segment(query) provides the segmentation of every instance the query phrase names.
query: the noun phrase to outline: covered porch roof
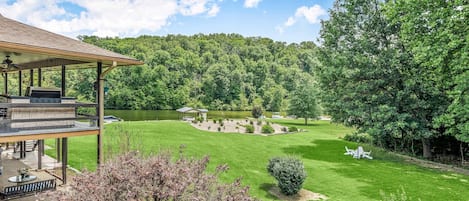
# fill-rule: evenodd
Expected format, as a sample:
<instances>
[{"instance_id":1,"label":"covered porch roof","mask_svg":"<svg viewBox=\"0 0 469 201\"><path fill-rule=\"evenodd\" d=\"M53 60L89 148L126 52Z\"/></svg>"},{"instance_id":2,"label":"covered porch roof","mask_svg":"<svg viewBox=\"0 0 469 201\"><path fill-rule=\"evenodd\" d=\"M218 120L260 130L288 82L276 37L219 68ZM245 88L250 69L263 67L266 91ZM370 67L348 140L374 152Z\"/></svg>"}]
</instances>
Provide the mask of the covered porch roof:
<instances>
[{"instance_id":1,"label":"covered porch roof","mask_svg":"<svg viewBox=\"0 0 469 201\"><path fill-rule=\"evenodd\" d=\"M144 63L133 58L110 51L73 39L41 29L18 22L4 17L0 14L0 42L0 61L3 61L1 68L2 72L7 72L37 68L54 67L58 67L64 65L74 68L83 68L96 67L96 62L101 62L104 67L114 65L118 66L133 65L139 65ZM8 58L11 63L5 61Z\"/></svg>"}]
</instances>

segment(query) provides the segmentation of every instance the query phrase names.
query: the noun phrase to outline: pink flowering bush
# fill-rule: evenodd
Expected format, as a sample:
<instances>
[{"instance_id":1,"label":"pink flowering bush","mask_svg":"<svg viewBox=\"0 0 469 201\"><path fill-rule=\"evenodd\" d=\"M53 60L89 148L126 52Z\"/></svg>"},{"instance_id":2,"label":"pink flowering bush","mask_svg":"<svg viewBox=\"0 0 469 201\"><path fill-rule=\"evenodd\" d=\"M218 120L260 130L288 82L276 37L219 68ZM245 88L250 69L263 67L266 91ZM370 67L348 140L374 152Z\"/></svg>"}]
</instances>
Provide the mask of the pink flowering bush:
<instances>
[{"instance_id":1,"label":"pink flowering bush","mask_svg":"<svg viewBox=\"0 0 469 201\"><path fill-rule=\"evenodd\" d=\"M137 152L127 152L111 159L101 166L94 172L85 172L74 177L71 183L69 183L65 190L60 190L40 195L47 200L139 200L153 200L157 201L164 200L222 200L226 201L251 200L256 200L249 196L249 187L242 187L239 178L230 184L225 184L218 181L218 175L229 168L225 165L218 166L214 173L208 173L205 171L210 157L204 157L201 159L195 159L184 157L181 152L179 159L173 160L170 153L162 153L146 157L143 156Z\"/></svg>"}]
</instances>

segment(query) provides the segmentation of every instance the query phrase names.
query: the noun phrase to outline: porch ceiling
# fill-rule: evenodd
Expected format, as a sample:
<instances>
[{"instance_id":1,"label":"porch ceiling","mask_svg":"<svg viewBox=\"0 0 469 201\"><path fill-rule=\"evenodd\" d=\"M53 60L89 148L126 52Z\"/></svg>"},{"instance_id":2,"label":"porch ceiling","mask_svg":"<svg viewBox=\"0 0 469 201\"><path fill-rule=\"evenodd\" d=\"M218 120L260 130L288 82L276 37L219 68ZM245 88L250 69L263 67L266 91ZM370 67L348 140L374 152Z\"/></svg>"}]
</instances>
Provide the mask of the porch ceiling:
<instances>
[{"instance_id":1,"label":"porch ceiling","mask_svg":"<svg viewBox=\"0 0 469 201\"><path fill-rule=\"evenodd\" d=\"M73 39L31 26L6 18L0 15L0 43L0 61L4 61L8 55L13 64L8 65L2 62L1 69L4 72L16 71L34 68L57 67L65 65L77 68L84 68L95 67L97 62L102 62L104 66L110 66L115 62L117 66L132 65L139 65L144 63L133 58L110 51Z\"/></svg>"}]
</instances>

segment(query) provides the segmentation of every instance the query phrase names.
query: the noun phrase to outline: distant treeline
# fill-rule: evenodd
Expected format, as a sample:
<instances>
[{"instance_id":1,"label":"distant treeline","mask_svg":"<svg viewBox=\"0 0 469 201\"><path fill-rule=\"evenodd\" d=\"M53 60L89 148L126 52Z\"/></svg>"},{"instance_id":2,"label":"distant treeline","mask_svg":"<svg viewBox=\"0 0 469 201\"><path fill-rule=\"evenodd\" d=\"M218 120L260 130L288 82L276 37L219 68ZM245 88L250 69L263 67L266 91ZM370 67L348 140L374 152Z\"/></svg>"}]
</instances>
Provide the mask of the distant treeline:
<instances>
[{"instance_id":1,"label":"distant treeline","mask_svg":"<svg viewBox=\"0 0 469 201\"><path fill-rule=\"evenodd\" d=\"M136 38L101 38L93 36L81 36L80 40L112 51L131 56L145 62L143 66L133 67L123 67L113 70L107 77L107 86L109 90L106 96L106 107L120 109L173 109L185 106L201 107L216 110L250 110L253 105L258 105L269 111L283 111L287 109L290 92L295 89L297 85L313 78L313 70L318 64L315 54L316 47L313 42L304 42L300 44L287 44L283 42L276 42L268 38L246 37L236 34L216 34L206 35L201 34L192 36L170 35L162 37L158 36L143 36ZM94 95L90 89L95 81L95 70L81 70L74 72L70 71L68 77L73 77L69 82L70 91L68 95L79 96L83 99L94 100Z\"/></svg>"}]
</instances>

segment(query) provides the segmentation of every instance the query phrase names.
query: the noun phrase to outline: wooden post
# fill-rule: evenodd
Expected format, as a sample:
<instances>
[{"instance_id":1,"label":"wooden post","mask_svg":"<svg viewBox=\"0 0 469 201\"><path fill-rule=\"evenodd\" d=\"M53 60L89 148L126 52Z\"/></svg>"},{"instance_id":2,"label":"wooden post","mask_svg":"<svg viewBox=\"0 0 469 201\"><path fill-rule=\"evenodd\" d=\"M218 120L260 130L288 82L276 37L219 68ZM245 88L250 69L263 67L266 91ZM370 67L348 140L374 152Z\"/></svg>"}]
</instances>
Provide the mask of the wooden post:
<instances>
[{"instance_id":1,"label":"wooden post","mask_svg":"<svg viewBox=\"0 0 469 201\"><path fill-rule=\"evenodd\" d=\"M61 160L61 149L60 138L57 138L56 141L56 154L57 162L60 162Z\"/></svg>"},{"instance_id":2,"label":"wooden post","mask_svg":"<svg viewBox=\"0 0 469 201\"><path fill-rule=\"evenodd\" d=\"M5 95L8 94L8 73L5 72L4 75L4 93Z\"/></svg>"},{"instance_id":3,"label":"wooden post","mask_svg":"<svg viewBox=\"0 0 469 201\"><path fill-rule=\"evenodd\" d=\"M37 143L38 151L37 156L38 154L38 167L37 167L39 170L42 169L42 157L43 149L42 145L43 141L42 140L38 140Z\"/></svg>"},{"instance_id":4,"label":"wooden post","mask_svg":"<svg viewBox=\"0 0 469 201\"><path fill-rule=\"evenodd\" d=\"M20 158L24 159L26 156L26 141L22 141L22 145L23 143L22 148L22 153L21 151L22 157Z\"/></svg>"},{"instance_id":5,"label":"wooden post","mask_svg":"<svg viewBox=\"0 0 469 201\"><path fill-rule=\"evenodd\" d=\"M30 69L30 86L34 86L34 70L32 69Z\"/></svg>"},{"instance_id":6,"label":"wooden post","mask_svg":"<svg viewBox=\"0 0 469 201\"><path fill-rule=\"evenodd\" d=\"M61 95L62 97L65 96L65 81L66 83L65 74L65 65L62 65L61 78ZM56 139L57 157L57 158L58 163L61 159L61 153L63 153L63 146L61 151L61 142L60 138L58 138ZM63 159L63 154L62 157ZM62 143L63 145L63 142Z\"/></svg>"},{"instance_id":7,"label":"wooden post","mask_svg":"<svg viewBox=\"0 0 469 201\"><path fill-rule=\"evenodd\" d=\"M42 72L41 68L38 68L38 78L37 83L40 88L42 85Z\"/></svg>"},{"instance_id":8,"label":"wooden post","mask_svg":"<svg viewBox=\"0 0 469 201\"><path fill-rule=\"evenodd\" d=\"M41 87L42 85L42 69L40 68L39 67L37 72L38 74L37 83L38 87ZM40 155L43 156L45 155L45 146L44 141L43 139L39 141L41 142L40 145L40 151L41 149Z\"/></svg>"},{"instance_id":9,"label":"wooden post","mask_svg":"<svg viewBox=\"0 0 469 201\"><path fill-rule=\"evenodd\" d=\"M63 184L66 184L67 182L67 170L68 150L68 139L66 138L62 138L62 178Z\"/></svg>"},{"instance_id":10,"label":"wooden post","mask_svg":"<svg viewBox=\"0 0 469 201\"><path fill-rule=\"evenodd\" d=\"M19 83L19 87L18 96L21 96L22 94L22 71L20 71L22 70L18 71L19 78L18 79Z\"/></svg>"},{"instance_id":11,"label":"wooden post","mask_svg":"<svg viewBox=\"0 0 469 201\"><path fill-rule=\"evenodd\" d=\"M62 65L61 81L61 96L64 97L66 96L66 66L64 65Z\"/></svg>"},{"instance_id":12,"label":"wooden post","mask_svg":"<svg viewBox=\"0 0 469 201\"><path fill-rule=\"evenodd\" d=\"M97 111L97 115L99 118L97 122L97 126L99 127L99 133L97 136L97 160L98 164L103 164L103 151L102 142L104 114L104 81L101 77L102 73L102 63L98 61L97 66L97 100L98 106Z\"/></svg>"}]
</instances>

